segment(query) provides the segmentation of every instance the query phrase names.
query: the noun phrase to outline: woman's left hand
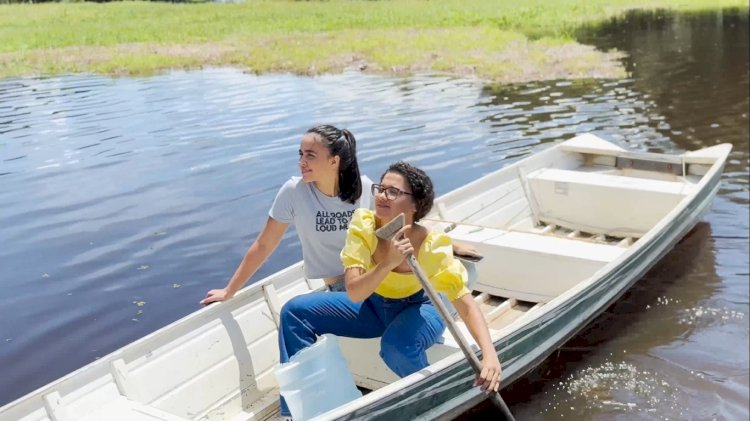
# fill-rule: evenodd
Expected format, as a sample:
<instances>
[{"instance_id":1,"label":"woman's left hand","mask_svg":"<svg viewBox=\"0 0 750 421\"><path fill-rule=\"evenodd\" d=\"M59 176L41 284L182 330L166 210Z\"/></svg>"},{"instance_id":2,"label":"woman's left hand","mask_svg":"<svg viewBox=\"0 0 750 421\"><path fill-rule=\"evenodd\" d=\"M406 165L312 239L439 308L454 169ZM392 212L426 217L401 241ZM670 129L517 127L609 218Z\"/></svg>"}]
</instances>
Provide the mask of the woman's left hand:
<instances>
[{"instance_id":1,"label":"woman's left hand","mask_svg":"<svg viewBox=\"0 0 750 421\"><path fill-rule=\"evenodd\" d=\"M485 357L483 355L481 371L476 377L474 386L481 386L481 389L486 392L495 392L499 390L502 371L501 365L496 354L490 354Z\"/></svg>"},{"instance_id":2,"label":"woman's left hand","mask_svg":"<svg viewBox=\"0 0 750 421\"><path fill-rule=\"evenodd\" d=\"M481 257L481 255L475 248L470 245L458 242L453 242L453 252L455 256Z\"/></svg>"}]
</instances>

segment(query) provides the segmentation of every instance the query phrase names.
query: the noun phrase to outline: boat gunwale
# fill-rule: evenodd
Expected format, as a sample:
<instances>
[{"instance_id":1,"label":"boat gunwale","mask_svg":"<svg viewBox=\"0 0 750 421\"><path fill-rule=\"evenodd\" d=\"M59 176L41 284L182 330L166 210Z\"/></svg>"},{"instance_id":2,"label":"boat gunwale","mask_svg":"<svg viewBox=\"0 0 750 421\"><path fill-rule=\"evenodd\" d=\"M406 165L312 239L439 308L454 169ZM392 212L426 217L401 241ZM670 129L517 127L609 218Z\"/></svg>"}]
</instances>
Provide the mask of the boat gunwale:
<instances>
[{"instance_id":1,"label":"boat gunwale","mask_svg":"<svg viewBox=\"0 0 750 421\"><path fill-rule=\"evenodd\" d=\"M212 320L219 320L222 315L244 307L256 301L247 301L256 294L263 291L265 285L272 284L277 280L283 280L285 276L295 271L302 273L303 262L299 261L241 289L231 300L210 304L168 324L93 361L0 407L0 416L9 412L35 398L41 399L50 392L64 392L63 399L80 388L78 383L72 384L73 388L69 391L59 387L85 373L94 381L112 374L110 366L113 362L124 357L130 352L153 341L160 345L159 340L169 332L176 329L193 332L197 329L206 326L206 322ZM131 361L146 356L147 352L140 352L127 360ZM51 417L44 405L40 403L39 408L44 408L47 415ZM179 338L185 335L175 335ZM264 297L264 301L268 300Z\"/></svg>"}]
</instances>

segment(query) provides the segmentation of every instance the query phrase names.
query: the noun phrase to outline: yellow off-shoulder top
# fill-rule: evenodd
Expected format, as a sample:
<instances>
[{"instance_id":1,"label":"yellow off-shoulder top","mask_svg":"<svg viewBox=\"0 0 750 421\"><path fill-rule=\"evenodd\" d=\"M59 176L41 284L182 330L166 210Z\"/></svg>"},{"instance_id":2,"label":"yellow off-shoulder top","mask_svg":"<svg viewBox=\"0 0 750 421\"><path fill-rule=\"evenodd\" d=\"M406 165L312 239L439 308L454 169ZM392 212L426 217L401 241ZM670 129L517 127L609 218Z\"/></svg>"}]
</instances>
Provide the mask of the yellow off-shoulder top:
<instances>
[{"instance_id":1,"label":"yellow off-shoulder top","mask_svg":"<svg viewBox=\"0 0 750 421\"><path fill-rule=\"evenodd\" d=\"M466 270L459 260L454 258L451 240L445 233L432 231L426 236L417 254L417 261L433 286L439 292L445 293L449 300L453 301L470 292L466 286L467 274ZM378 240L375 234L376 226L374 211L367 209L357 209L353 215L348 228L345 245L341 253L341 259L345 269L360 267L366 271L375 266L372 256L375 251ZM422 289L419 281L414 274L390 272L376 289L375 293L387 298L404 298L414 294Z\"/></svg>"}]
</instances>

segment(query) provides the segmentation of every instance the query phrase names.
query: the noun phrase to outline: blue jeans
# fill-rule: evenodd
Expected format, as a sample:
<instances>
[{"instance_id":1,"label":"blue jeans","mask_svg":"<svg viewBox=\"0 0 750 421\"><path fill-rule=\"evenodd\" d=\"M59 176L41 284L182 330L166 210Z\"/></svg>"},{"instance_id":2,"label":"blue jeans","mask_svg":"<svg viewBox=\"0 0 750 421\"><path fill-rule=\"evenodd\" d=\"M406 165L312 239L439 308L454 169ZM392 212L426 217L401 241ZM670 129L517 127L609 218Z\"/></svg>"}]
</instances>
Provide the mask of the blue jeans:
<instances>
[{"instance_id":1,"label":"blue jeans","mask_svg":"<svg viewBox=\"0 0 750 421\"><path fill-rule=\"evenodd\" d=\"M329 291L336 292L345 292L345 282L343 278L340 279L331 284L326 285L326 289Z\"/></svg>"},{"instance_id":2,"label":"blue jeans","mask_svg":"<svg viewBox=\"0 0 750 421\"><path fill-rule=\"evenodd\" d=\"M352 302L345 292L319 292L301 295L293 298L283 306L280 317L279 344L281 363L289 362L289 358L301 350L315 343L318 336L325 334L356 338L372 338L381 337L380 356L391 370L401 377L411 374L427 366L428 362L425 351L438 341L446 327L439 314L422 290L414 295L400 299L385 298L374 293L361 303ZM289 411L282 397L281 402L281 416L290 416Z\"/></svg>"}]
</instances>

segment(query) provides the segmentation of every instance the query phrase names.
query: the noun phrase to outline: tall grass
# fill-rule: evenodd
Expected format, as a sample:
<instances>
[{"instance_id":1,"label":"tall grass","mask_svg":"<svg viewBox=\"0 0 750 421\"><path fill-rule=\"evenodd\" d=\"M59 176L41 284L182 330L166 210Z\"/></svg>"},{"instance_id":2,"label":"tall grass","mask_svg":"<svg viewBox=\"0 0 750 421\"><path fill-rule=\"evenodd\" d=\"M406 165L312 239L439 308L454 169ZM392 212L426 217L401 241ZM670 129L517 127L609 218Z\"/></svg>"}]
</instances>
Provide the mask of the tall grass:
<instances>
[{"instance_id":1,"label":"tall grass","mask_svg":"<svg viewBox=\"0 0 750 421\"><path fill-rule=\"evenodd\" d=\"M105 47L141 45L130 64L121 58L122 66L136 72L151 69L155 64L139 69L139 56L146 54L149 46L160 54L168 54L164 46L201 45L231 47L221 58L212 57L207 62L244 61L250 56L262 62L274 61L275 65L259 65L257 69L278 67L284 60L294 62L291 71L309 69L310 63L326 61L335 52L321 43L335 45L338 53L367 54L382 57L375 61L383 66L408 62L397 58L399 46L418 50L420 42L430 44L429 40L409 37L414 30L455 32L457 38L466 37L468 32L476 34L514 33L532 40L541 38L572 41L576 27L601 21L633 8L669 8L679 10L715 9L721 7L748 8L747 0L528 0L520 1L498 0L414 0L380 1L343 0L298 2L290 1L250 0L242 4L121 2L107 3L57 3L0 5L0 74L14 74L18 72L44 71L44 57L48 55L57 61L60 55L76 53L58 49L69 47ZM466 42L452 42L451 35L445 35L438 47L455 50L466 48ZM269 57L262 57L249 47L268 51ZM87 64L78 60L74 70L86 70ZM163 61L177 66L186 65L179 59ZM488 42L478 39L474 44L489 49ZM266 42L278 44L278 50L267 49ZM201 56L194 56L185 62L200 62ZM360 45L355 45L347 39L352 36ZM283 57L278 63L274 57Z\"/></svg>"}]
</instances>

